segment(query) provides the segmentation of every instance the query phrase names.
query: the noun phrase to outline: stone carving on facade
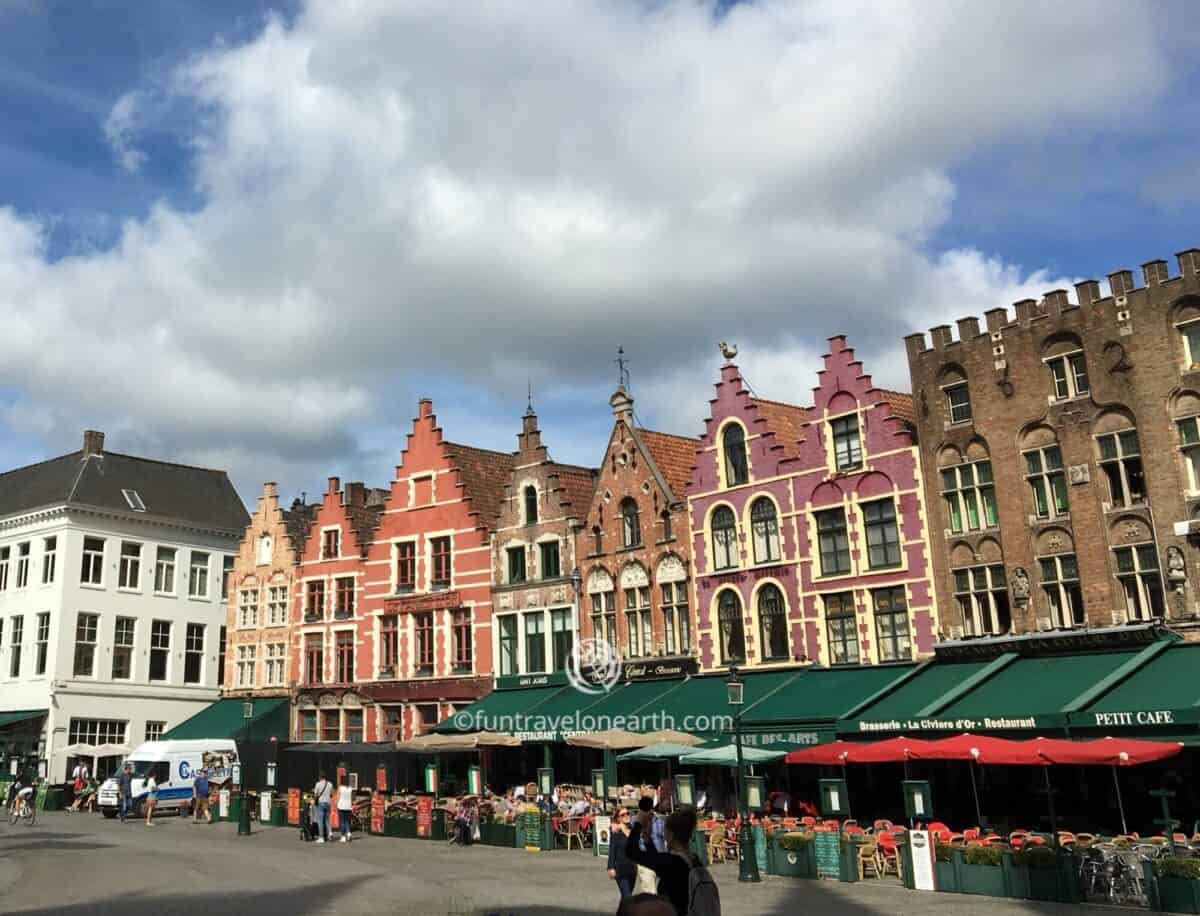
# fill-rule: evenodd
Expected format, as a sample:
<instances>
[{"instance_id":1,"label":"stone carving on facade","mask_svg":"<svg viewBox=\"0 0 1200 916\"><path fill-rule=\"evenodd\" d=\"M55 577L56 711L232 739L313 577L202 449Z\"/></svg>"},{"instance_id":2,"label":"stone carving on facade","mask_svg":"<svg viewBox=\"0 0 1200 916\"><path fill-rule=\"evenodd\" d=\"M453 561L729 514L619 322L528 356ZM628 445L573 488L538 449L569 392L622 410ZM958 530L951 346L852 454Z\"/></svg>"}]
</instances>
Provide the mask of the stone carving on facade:
<instances>
[{"instance_id":1,"label":"stone carving on facade","mask_svg":"<svg viewBox=\"0 0 1200 916\"><path fill-rule=\"evenodd\" d=\"M663 558L658 565L656 577L658 582L662 583L680 581L686 579L686 571L680 558L672 554Z\"/></svg>"},{"instance_id":2,"label":"stone carving on facade","mask_svg":"<svg viewBox=\"0 0 1200 916\"><path fill-rule=\"evenodd\" d=\"M500 609L512 609L512 597L508 594L501 594L499 600Z\"/></svg>"},{"instance_id":3,"label":"stone carving on facade","mask_svg":"<svg viewBox=\"0 0 1200 916\"><path fill-rule=\"evenodd\" d=\"M1142 540L1142 528L1137 522L1129 521L1122 526L1122 533L1125 540L1130 542Z\"/></svg>"},{"instance_id":4,"label":"stone carving on facade","mask_svg":"<svg viewBox=\"0 0 1200 916\"><path fill-rule=\"evenodd\" d=\"M1026 570L1022 567L1016 567L1012 573L1011 582L1011 592L1014 604L1018 607L1024 608L1028 605L1030 594L1030 581Z\"/></svg>"},{"instance_id":5,"label":"stone carving on facade","mask_svg":"<svg viewBox=\"0 0 1200 916\"><path fill-rule=\"evenodd\" d=\"M1068 468L1068 475L1072 485L1079 485L1088 483L1090 480L1090 472L1088 464L1074 465Z\"/></svg>"},{"instance_id":6,"label":"stone carving on facade","mask_svg":"<svg viewBox=\"0 0 1200 916\"><path fill-rule=\"evenodd\" d=\"M566 600L566 595L565 590L562 586L554 587L551 592L551 601L555 603L560 603Z\"/></svg>"},{"instance_id":7,"label":"stone carving on facade","mask_svg":"<svg viewBox=\"0 0 1200 916\"><path fill-rule=\"evenodd\" d=\"M593 571L588 575L587 586L588 593L612 591L613 587L613 582L611 576L604 570L598 569Z\"/></svg>"},{"instance_id":8,"label":"stone carving on facade","mask_svg":"<svg viewBox=\"0 0 1200 916\"><path fill-rule=\"evenodd\" d=\"M621 571L620 580L622 589L645 587L649 585L648 577L644 568L640 564L632 563L625 566Z\"/></svg>"},{"instance_id":9,"label":"stone carving on facade","mask_svg":"<svg viewBox=\"0 0 1200 916\"><path fill-rule=\"evenodd\" d=\"M540 605L540 593L536 590L526 593L525 602L527 607L534 607Z\"/></svg>"},{"instance_id":10,"label":"stone carving on facade","mask_svg":"<svg viewBox=\"0 0 1200 916\"><path fill-rule=\"evenodd\" d=\"M1185 557L1183 552L1177 545L1170 545L1166 552L1166 577L1171 596L1172 616L1178 618L1190 616L1194 613L1195 604L1193 591L1187 578Z\"/></svg>"}]
</instances>

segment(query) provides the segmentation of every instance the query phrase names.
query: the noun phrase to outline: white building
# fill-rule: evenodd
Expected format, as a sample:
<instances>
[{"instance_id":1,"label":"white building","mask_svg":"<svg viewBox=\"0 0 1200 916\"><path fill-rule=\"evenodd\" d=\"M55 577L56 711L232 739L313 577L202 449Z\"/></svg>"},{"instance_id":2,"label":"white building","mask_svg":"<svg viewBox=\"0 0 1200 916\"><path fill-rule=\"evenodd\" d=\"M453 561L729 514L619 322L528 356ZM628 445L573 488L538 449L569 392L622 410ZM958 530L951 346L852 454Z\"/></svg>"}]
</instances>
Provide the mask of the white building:
<instances>
[{"instance_id":1,"label":"white building","mask_svg":"<svg viewBox=\"0 0 1200 916\"><path fill-rule=\"evenodd\" d=\"M217 699L223 675L225 624L224 580L250 518L225 472L104 452L104 433L87 431L82 450L0 475L0 764L7 770L18 755L28 764L46 758L50 782L64 782L77 757L84 757L102 775L142 741L153 739Z\"/></svg>"}]
</instances>

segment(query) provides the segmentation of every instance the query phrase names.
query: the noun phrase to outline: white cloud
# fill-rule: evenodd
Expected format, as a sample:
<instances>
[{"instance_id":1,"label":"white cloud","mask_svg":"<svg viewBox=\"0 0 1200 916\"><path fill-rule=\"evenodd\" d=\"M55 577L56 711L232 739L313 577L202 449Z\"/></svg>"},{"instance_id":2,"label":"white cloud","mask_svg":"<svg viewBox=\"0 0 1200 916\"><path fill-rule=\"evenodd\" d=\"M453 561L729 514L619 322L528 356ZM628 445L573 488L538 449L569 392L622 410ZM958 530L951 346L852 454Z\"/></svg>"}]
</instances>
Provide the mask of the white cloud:
<instances>
[{"instance_id":1,"label":"white cloud","mask_svg":"<svg viewBox=\"0 0 1200 916\"><path fill-rule=\"evenodd\" d=\"M826 337L845 330L881 384L905 385L902 333L1005 302L1046 280L973 251L931 252L927 242L954 206L953 168L998 144L1106 129L1115 111L1147 104L1169 86L1167 20L1150 4L1051 5L908 2L765 2L736 6L719 18L700 3L625 4L571 0L534 7L512 0L463 4L359 0L311 4L289 24L274 19L248 44L215 47L183 63L164 81L130 90L110 112L105 133L125 169L142 166L136 132L184 111L201 209L187 214L164 205L125 227L115 248L48 263L32 222L0 212L0 308L13 317L0 344L0 385L15 386L36 422L10 424L72 441L84 419L134 431L160 449L228 455L243 483L270 476L276 463L318 478L357 461L365 429L385 415L406 418L421 381L434 375L491 392L517 416L527 378L589 390L608 376L618 343L634 355L639 406L651 421L694 433L701 424L722 338L742 344L744 371L769 396L806 400ZM589 400L579 407L606 417L606 405Z\"/></svg>"}]
</instances>

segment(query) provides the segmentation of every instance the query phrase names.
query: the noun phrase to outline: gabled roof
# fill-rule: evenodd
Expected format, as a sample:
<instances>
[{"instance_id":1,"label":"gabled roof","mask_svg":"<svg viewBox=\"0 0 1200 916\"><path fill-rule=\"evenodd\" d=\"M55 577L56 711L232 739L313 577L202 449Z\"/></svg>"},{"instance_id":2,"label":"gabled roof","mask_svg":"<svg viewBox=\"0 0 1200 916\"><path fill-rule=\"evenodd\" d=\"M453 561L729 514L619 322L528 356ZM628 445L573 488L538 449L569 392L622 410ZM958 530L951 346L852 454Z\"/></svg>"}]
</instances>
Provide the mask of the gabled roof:
<instances>
[{"instance_id":1,"label":"gabled roof","mask_svg":"<svg viewBox=\"0 0 1200 916\"><path fill-rule=\"evenodd\" d=\"M915 425L915 413L914 400L911 393L879 389L884 401L889 404L893 416L906 422L911 425Z\"/></svg>"},{"instance_id":2,"label":"gabled roof","mask_svg":"<svg viewBox=\"0 0 1200 916\"><path fill-rule=\"evenodd\" d=\"M86 454L81 450L0 475L0 517L22 514L39 508L64 505L116 511L127 515L134 511L124 494L124 490L136 491L145 507L145 515L200 527L242 533L251 519L225 472L108 452Z\"/></svg>"},{"instance_id":3,"label":"gabled roof","mask_svg":"<svg viewBox=\"0 0 1200 916\"><path fill-rule=\"evenodd\" d=\"M574 516L581 519L586 516L593 498L598 479L598 469L554 463L552 467L560 492L560 502L565 507L570 507Z\"/></svg>"},{"instance_id":4,"label":"gabled roof","mask_svg":"<svg viewBox=\"0 0 1200 916\"><path fill-rule=\"evenodd\" d=\"M682 499L686 492L696 455L697 439L640 428L636 432L650 453L659 471L672 491L672 495L677 499Z\"/></svg>"},{"instance_id":5,"label":"gabled roof","mask_svg":"<svg viewBox=\"0 0 1200 916\"><path fill-rule=\"evenodd\" d=\"M784 456L795 457L798 453L798 445L803 437L802 429L804 425L811 420L811 409L787 403L759 398L752 398L751 403L757 407L758 415L766 421L767 427L775 435L775 444L782 447Z\"/></svg>"},{"instance_id":6,"label":"gabled roof","mask_svg":"<svg viewBox=\"0 0 1200 916\"><path fill-rule=\"evenodd\" d=\"M464 496L471 497L473 510L479 513L480 522L490 528L495 526L505 494L505 490L514 467L514 458L511 454L488 450L452 442L445 442L445 448L455 467L459 470L464 488Z\"/></svg>"}]
</instances>

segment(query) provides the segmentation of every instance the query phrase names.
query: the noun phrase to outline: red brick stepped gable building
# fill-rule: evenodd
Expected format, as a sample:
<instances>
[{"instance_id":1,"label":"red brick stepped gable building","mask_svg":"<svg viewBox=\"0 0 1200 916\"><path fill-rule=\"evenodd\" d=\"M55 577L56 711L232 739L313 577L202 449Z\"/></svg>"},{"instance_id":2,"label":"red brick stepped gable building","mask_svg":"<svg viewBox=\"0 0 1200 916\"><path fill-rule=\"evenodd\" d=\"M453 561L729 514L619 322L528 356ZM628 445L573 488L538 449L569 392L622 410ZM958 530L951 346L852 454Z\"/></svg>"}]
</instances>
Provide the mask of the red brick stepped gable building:
<instances>
[{"instance_id":1,"label":"red brick stepped gable building","mask_svg":"<svg viewBox=\"0 0 1200 916\"><path fill-rule=\"evenodd\" d=\"M580 621L583 638L602 638L615 645L623 659L656 659L677 673L695 671L695 622L690 600L691 550L685 493L697 440L636 427L632 398L622 386L610 399L615 419L584 529L579 534L576 553L582 560L585 619Z\"/></svg>"},{"instance_id":2,"label":"red brick stepped gable building","mask_svg":"<svg viewBox=\"0 0 1200 916\"><path fill-rule=\"evenodd\" d=\"M388 491L368 488L362 483L348 483L343 491L338 477L333 477L308 529L296 575L292 684L296 685L292 693L294 712L293 733L299 741L356 742L375 739L374 722L368 725L370 700L355 685L372 677L372 635L360 612L367 569L365 561Z\"/></svg>"},{"instance_id":3,"label":"red brick stepped gable building","mask_svg":"<svg viewBox=\"0 0 1200 916\"><path fill-rule=\"evenodd\" d=\"M375 705L375 728L367 733L382 739L407 739L425 732L456 710L487 694L491 690L492 658L491 535L513 467L513 456L445 441L434 416L432 400L422 399L368 552L358 628L364 644L375 645L359 691Z\"/></svg>"},{"instance_id":4,"label":"red brick stepped gable building","mask_svg":"<svg viewBox=\"0 0 1200 916\"><path fill-rule=\"evenodd\" d=\"M702 665L709 670L734 664L761 667L804 661L827 665L906 661L931 651L937 628L925 530L919 455L912 426L912 400L908 395L876 388L842 335L831 338L809 409L752 397L728 351L705 435L701 438L688 491L696 572L697 611Z\"/></svg>"}]
</instances>

